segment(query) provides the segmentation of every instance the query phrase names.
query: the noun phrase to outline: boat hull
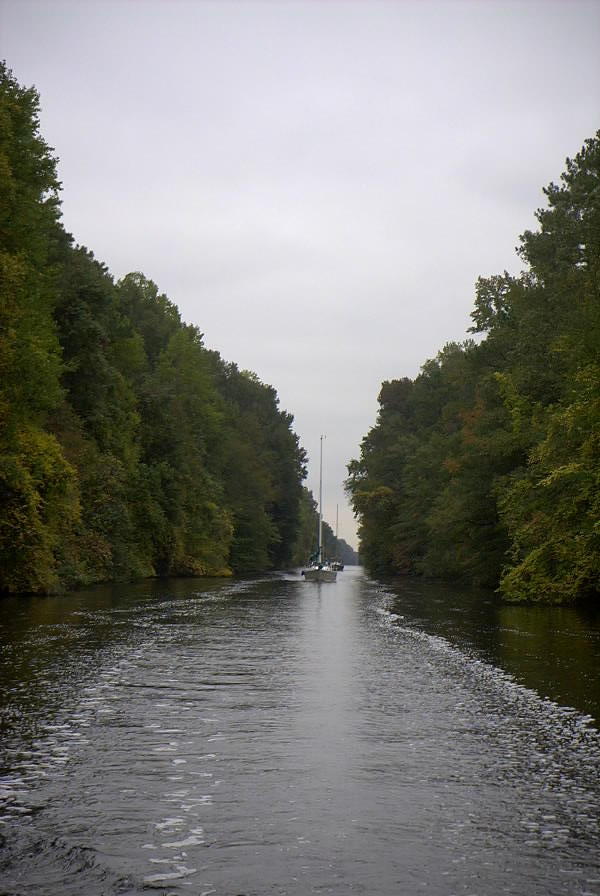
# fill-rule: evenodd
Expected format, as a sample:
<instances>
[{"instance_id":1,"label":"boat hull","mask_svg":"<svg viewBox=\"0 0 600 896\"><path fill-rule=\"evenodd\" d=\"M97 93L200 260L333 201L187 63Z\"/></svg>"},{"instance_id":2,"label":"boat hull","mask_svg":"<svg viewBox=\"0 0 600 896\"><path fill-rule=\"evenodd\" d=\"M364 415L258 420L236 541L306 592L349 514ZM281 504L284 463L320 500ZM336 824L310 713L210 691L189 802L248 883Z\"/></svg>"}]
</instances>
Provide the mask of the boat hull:
<instances>
[{"instance_id":1,"label":"boat hull","mask_svg":"<svg viewBox=\"0 0 600 896\"><path fill-rule=\"evenodd\" d=\"M306 581L327 582L335 582L337 574L335 570L322 568L310 568L303 571L302 574Z\"/></svg>"}]
</instances>

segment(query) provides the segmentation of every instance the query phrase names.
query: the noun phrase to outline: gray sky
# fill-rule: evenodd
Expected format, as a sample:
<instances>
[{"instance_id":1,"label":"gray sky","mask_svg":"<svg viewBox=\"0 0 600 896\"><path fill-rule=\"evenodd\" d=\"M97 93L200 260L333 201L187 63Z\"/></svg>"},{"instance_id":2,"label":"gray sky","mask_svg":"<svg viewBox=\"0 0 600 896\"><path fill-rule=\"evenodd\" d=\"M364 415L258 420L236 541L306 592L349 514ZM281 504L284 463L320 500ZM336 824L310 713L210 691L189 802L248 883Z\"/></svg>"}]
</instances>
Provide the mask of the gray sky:
<instances>
[{"instance_id":1,"label":"gray sky","mask_svg":"<svg viewBox=\"0 0 600 896\"><path fill-rule=\"evenodd\" d=\"M309 487L318 492L319 434L324 434L324 515L333 527L339 504L340 536L355 545L355 523L342 490L348 460L359 455L361 439L375 422L381 381L416 374L448 341L466 338L477 276L521 269L514 248L523 229L535 226L533 211L545 202L541 191L600 125L600 1L423 0L307 0L303 2L103 0L0 0L0 52L22 85L36 84L42 98L42 132L60 159L65 227L118 277L141 270L205 333L205 344L275 387L310 458Z\"/></svg>"}]
</instances>

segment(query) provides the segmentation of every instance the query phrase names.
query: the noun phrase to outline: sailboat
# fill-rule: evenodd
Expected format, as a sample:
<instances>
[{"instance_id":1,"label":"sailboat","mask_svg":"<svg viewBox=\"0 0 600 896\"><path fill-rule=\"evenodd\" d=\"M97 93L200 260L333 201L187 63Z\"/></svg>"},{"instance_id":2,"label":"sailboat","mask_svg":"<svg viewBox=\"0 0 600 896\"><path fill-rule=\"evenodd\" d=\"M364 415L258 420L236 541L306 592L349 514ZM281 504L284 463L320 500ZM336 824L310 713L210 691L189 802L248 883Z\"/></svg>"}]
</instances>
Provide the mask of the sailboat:
<instances>
[{"instance_id":1,"label":"sailboat","mask_svg":"<svg viewBox=\"0 0 600 896\"><path fill-rule=\"evenodd\" d=\"M310 567L301 572L307 581L326 582L335 582L337 577L337 572L328 563L324 562L323 555L322 514L322 469L323 443L324 435L320 436L320 465L319 488L319 512L318 543L317 552Z\"/></svg>"},{"instance_id":2,"label":"sailboat","mask_svg":"<svg viewBox=\"0 0 600 896\"><path fill-rule=\"evenodd\" d=\"M344 564L339 557L337 553L338 549L338 517L339 505L336 505L336 528L335 532L336 544L336 558L331 561L331 569L338 571L344 571Z\"/></svg>"}]
</instances>

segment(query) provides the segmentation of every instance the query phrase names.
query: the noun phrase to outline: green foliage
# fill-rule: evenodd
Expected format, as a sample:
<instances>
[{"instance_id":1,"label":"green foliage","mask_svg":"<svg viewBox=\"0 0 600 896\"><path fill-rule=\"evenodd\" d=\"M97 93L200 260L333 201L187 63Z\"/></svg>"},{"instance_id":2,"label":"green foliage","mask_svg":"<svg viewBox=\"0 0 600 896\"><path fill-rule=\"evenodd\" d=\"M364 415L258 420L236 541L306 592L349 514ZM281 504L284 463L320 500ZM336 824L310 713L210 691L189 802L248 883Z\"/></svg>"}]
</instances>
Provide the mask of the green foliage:
<instances>
[{"instance_id":1,"label":"green foliage","mask_svg":"<svg viewBox=\"0 0 600 896\"><path fill-rule=\"evenodd\" d=\"M55 249L59 232L58 182L56 176L56 161L39 133L38 98L34 89L21 89L4 63L0 63L0 426L9 428L17 422L38 419L59 400L60 357L52 313L56 299Z\"/></svg>"},{"instance_id":2,"label":"green foliage","mask_svg":"<svg viewBox=\"0 0 600 896\"><path fill-rule=\"evenodd\" d=\"M57 555L63 540L67 538L79 515L76 473L65 460L60 446L53 436L40 431L36 426L20 426L13 432L10 444L4 443L0 458L0 550L3 590L11 592L32 591L52 591L60 585L57 569Z\"/></svg>"},{"instance_id":3,"label":"green foliage","mask_svg":"<svg viewBox=\"0 0 600 896\"><path fill-rule=\"evenodd\" d=\"M251 572L268 568L283 567L291 563L300 523L301 504L303 492L301 483L305 475L305 455L291 429L293 418L279 409L275 389L265 385L252 373L238 370L237 366L220 364L220 386L225 399L225 432L221 448L221 467L227 503L233 513L234 533L230 562L236 572Z\"/></svg>"},{"instance_id":4,"label":"green foliage","mask_svg":"<svg viewBox=\"0 0 600 896\"><path fill-rule=\"evenodd\" d=\"M318 515L317 504L309 490L303 485L301 495L296 535L290 562L292 566L301 566L307 563L310 556L314 553L317 540Z\"/></svg>"},{"instance_id":5,"label":"green foliage","mask_svg":"<svg viewBox=\"0 0 600 896\"><path fill-rule=\"evenodd\" d=\"M505 274L478 280L472 330L485 336L482 342L448 346L414 379L382 384L378 421L362 442L361 457L350 464L347 487L360 521L361 552L368 566L378 573L419 573L482 585L497 585L510 601L567 602L596 599L600 590L598 435L600 420L598 359L600 344L600 131L567 166L561 185L547 187L548 208L538 211L539 230L522 235L520 255L530 267L517 278Z\"/></svg>"},{"instance_id":6,"label":"green foliage","mask_svg":"<svg viewBox=\"0 0 600 896\"><path fill-rule=\"evenodd\" d=\"M142 338L149 364L154 368L162 351L166 349L170 338L181 328L181 320L178 310L165 294L160 294L155 283L140 273L130 273L119 282L118 287L120 306L128 319L135 322L135 327Z\"/></svg>"},{"instance_id":7,"label":"green foliage","mask_svg":"<svg viewBox=\"0 0 600 896\"><path fill-rule=\"evenodd\" d=\"M576 373L571 398L548 414L544 438L534 447L526 473L513 478L501 494L500 509L512 538L512 563L506 570L501 582L502 591L509 599L551 602L574 601L597 593L600 573L600 366L593 364Z\"/></svg>"},{"instance_id":8,"label":"green foliage","mask_svg":"<svg viewBox=\"0 0 600 896\"><path fill-rule=\"evenodd\" d=\"M74 249L69 246L64 255L61 269L60 292L55 314L61 346L64 370L62 382L70 404L83 424L87 435L93 439L101 451L112 454L127 464L135 462L134 442L139 421L134 391L128 378L133 364L125 363L124 370L119 369L127 350L132 351L137 345L133 337L131 324L122 313L112 279L105 267L95 260L92 253L80 247Z\"/></svg>"}]
</instances>

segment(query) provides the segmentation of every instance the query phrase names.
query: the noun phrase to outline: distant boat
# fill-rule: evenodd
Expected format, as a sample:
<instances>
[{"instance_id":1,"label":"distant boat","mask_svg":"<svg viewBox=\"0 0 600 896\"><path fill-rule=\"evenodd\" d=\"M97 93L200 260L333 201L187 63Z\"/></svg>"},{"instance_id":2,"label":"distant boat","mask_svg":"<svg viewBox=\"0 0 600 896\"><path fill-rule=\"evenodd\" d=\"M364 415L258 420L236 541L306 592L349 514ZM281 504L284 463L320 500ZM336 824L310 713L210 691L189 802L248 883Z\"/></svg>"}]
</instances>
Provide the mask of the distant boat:
<instances>
[{"instance_id":1,"label":"distant boat","mask_svg":"<svg viewBox=\"0 0 600 896\"><path fill-rule=\"evenodd\" d=\"M337 558L331 561L331 569L338 571L344 571L344 563L339 559ZM338 527L339 505L336 505L336 528L335 532L336 546L336 554L338 551Z\"/></svg>"},{"instance_id":2,"label":"distant boat","mask_svg":"<svg viewBox=\"0 0 600 896\"><path fill-rule=\"evenodd\" d=\"M307 581L328 582L335 582L337 577L337 571L328 563L324 561L323 557L322 544L323 540L322 535L322 475L323 435L320 436L320 465L319 488L319 513L318 544L317 551L310 567L301 572Z\"/></svg>"}]
</instances>

